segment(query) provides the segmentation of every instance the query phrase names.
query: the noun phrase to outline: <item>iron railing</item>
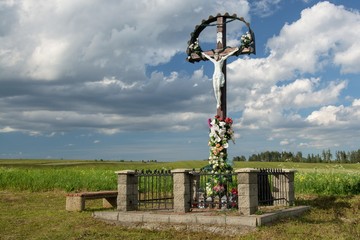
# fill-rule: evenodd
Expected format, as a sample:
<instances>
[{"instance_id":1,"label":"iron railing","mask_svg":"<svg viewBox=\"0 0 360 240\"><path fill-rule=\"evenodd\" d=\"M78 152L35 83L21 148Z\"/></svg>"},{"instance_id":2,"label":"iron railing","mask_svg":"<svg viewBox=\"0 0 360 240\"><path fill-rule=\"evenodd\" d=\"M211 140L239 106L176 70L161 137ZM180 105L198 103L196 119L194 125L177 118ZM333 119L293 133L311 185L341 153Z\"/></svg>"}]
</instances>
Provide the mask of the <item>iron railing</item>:
<instances>
[{"instance_id":1,"label":"iron railing","mask_svg":"<svg viewBox=\"0 0 360 240\"><path fill-rule=\"evenodd\" d=\"M191 198L190 205L192 210L211 209L215 209L219 208L226 209L239 208L238 197L237 173L221 174L213 174L206 171L190 171L190 192ZM174 208L173 179L173 175L170 170L136 170L136 174L138 178L138 210L160 210L165 209L169 210ZM268 206L285 203L286 199L284 194L288 191L286 181L288 175L280 169L258 169L261 171L257 174L258 190L258 206Z\"/></svg>"},{"instance_id":2,"label":"iron railing","mask_svg":"<svg viewBox=\"0 0 360 240\"><path fill-rule=\"evenodd\" d=\"M169 209L173 209L174 204L173 189L173 176L170 170L143 170L139 171L135 171L138 178L138 210L152 210Z\"/></svg>"},{"instance_id":3,"label":"iron railing","mask_svg":"<svg viewBox=\"0 0 360 240\"><path fill-rule=\"evenodd\" d=\"M193 172L195 171L189 173L192 175L191 180L191 187L190 185L191 193L191 209L208 209L223 208L221 209L237 208L238 206L237 176L238 175L234 173L224 174L213 174L206 172Z\"/></svg>"},{"instance_id":4,"label":"iron railing","mask_svg":"<svg viewBox=\"0 0 360 240\"><path fill-rule=\"evenodd\" d=\"M271 206L277 203L278 205L281 201L285 201L285 196L284 198L283 193L287 191L286 178L286 173L279 169L259 169L260 171L258 174L258 202L259 206Z\"/></svg>"}]
</instances>

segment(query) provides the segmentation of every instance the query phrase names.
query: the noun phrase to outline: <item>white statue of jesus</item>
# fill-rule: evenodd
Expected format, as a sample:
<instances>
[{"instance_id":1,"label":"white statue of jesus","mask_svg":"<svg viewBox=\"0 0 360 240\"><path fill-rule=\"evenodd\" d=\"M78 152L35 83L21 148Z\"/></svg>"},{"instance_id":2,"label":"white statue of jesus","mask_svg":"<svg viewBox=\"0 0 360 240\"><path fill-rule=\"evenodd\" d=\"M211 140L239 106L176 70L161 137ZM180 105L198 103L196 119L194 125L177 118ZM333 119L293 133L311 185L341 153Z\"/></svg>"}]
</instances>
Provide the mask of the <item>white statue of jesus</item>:
<instances>
[{"instance_id":1,"label":"white statue of jesus","mask_svg":"<svg viewBox=\"0 0 360 240\"><path fill-rule=\"evenodd\" d=\"M210 57L210 56L203 52L201 54L212 62L214 63L213 83L213 87L217 104L217 108L219 108L221 104L221 90L220 88L224 86L225 82L225 77L223 71L222 72L223 65L225 61L228 57L232 55L240 49L238 48L235 49L228 54L224 56L219 55L218 51L214 53L214 58Z\"/></svg>"}]
</instances>

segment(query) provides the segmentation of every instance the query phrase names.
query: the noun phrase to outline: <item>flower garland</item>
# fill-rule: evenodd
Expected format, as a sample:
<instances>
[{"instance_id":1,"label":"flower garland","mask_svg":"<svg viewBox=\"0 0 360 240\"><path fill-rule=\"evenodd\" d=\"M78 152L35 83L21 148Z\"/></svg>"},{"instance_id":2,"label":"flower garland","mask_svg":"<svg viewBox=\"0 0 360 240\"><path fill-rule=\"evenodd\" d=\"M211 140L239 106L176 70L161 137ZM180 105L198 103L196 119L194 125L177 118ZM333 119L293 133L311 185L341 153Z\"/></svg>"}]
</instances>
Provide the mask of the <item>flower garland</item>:
<instances>
[{"instance_id":1,"label":"flower garland","mask_svg":"<svg viewBox=\"0 0 360 240\"><path fill-rule=\"evenodd\" d=\"M212 168L211 173L217 174L224 173L229 173L232 171L232 167L227 161L227 155L226 150L229 146L228 141L231 140L234 142L234 132L232 128L232 124L233 122L231 118L227 118L224 120L219 117L220 116L215 116L213 120L209 119L208 122L210 129L209 137L210 137L208 144L210 148L209 164L210 164Z\"/></svg>"},{"instance_id":2,"label":"flower garland","mask_svg":"<svg viewBox=\"0 0 360 240\"><path fill-rule=\"evenodd\" d=\"M231 140L234 142L234 132L232 128L232 124L233 122L231 118L227 118L224 120L218 116L213 119L209 119L208 123L210 130L209 136L209 140L208 144L210 148L209 164L211 169L209 169L210 173L214 174L214 176L206 185L206 192L208 196L216 194L221 197L226 191L223 184L227 181L225 176L221 174L230 174L234 168L230 165L227 160L227 154L226 150L229 146L228 141Z\"/></svg>"}]
</instances>

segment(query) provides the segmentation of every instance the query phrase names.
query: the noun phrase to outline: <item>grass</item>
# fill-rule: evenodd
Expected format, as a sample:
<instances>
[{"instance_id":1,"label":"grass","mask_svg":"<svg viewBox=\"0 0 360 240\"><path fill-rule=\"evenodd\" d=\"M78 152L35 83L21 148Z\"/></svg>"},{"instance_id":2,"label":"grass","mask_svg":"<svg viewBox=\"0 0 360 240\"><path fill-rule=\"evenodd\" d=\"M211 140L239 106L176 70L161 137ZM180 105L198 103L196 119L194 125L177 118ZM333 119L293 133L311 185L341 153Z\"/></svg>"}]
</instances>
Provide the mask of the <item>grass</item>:
<instances>
[{"instance_id":1,"label":"grass","mask_svg":"<svg viewBox=\"0 0 360 240\"><path fill-rule=\"evenodd\" d=\"M1 232L0 239L4 240L17 239L138 239L171 239L175 240L194 239L226 239L226 237L208 232L196 232L169 230L160 231L143 229L131 229L102 222L94 219L91 215L92 211L101 209L99 202L89 200L90 206L85 212L65 212L65 192L59 191L38 192L20 191L0 191L0 226ZM312 210L297 219L284 219L273 225L261 227L254 232L242 236L238 235L231 236L231 239L344 239L360 239L360 196L349 196L343 197L307 195L301 195L297 197L296 204L311 205Z\"/></svg>"},{"instance_id":2,"label":"grass","mask_svg":"<svg viewBox=\"0 0 360 240\"><path fill-rule=\"evenodd\" d=\"M0 191L0 209L2 213L0 216L0 226L1 232L0 239L4 240L17 239L196 239L192 237L199 239L203 239L200 233L192 233L168 231L157 232L153 230L135 229L129 229L124 227L111 225L91 218L91 211L77 212L69 212L65 211L65 192L58 191L42 192L35 192L21 191L15 192L11 191ZM207 236L216 238L216 235L210 234Z\"/></svg>"},{"instance_id":3,"label":"grass","mask_svg":"<svg viewBox=\"0 0 360 240\"><path fill-rule=\"evenodd\" d=\"M114 171L130 169L177 169L175 168L199 169L208 163L204 161L154 162L145 163L139 162L75 161L53 160L0 160L0 189L5 190L9 189L17 191L29 190L30 191L44 191L61 190L69 192L76 191L82 191L113 190L117 189L117 179ZM343 164L345 165L332 164L277 162L236 162L234 168L285 168L296 169L299 171L295 175L295 188L298 193L310 194L320 194L324 195L331 194L339 195L360 194L360 164Z\"/></svg>"},{"instance_id":4,"label":"grass","mask_svg":"<svg viewBox=\"0 0 360 240\"><path fill-rule=\"evenodd\" d=\"M115 171L129 169L151 169L200 168L206 165L207 161L183 161L171 163L112 162L100 161L30 160L0 160L0 239L127 239L225 239L225 237L214 233L166 230L158 231L146 229L131 229L120 226L116 226L95 220L91 215L92 211L101 209L101 201L90 201L87 210L81 213L65 211L65 195L67 191L116 189L116 178ZM260 168L290 168L299 170L295 177L296 190L296 205L310 205L312 210L297 219L284 219L270 226L260 227L254 232L241 236L232 236L230 239L360 239L360 196L358 190L360 179L359 175L360 164L346 164L342 165L330 164L237 162L235 162L235 168L255 167Z\"/></svg>"},{"instance_id":5,"label":"grass","mask_svg":"<svg viewBox=\"0 0 360 240\"><path fill-rule=\"evenodd\" d=\"M360 194L360 173L354 173L332 172L322 172L306 172L304 173L300 172L295 175L295 188L297 193L309 193L325 195L339 195Z\"/></svg>"}]
</instances>

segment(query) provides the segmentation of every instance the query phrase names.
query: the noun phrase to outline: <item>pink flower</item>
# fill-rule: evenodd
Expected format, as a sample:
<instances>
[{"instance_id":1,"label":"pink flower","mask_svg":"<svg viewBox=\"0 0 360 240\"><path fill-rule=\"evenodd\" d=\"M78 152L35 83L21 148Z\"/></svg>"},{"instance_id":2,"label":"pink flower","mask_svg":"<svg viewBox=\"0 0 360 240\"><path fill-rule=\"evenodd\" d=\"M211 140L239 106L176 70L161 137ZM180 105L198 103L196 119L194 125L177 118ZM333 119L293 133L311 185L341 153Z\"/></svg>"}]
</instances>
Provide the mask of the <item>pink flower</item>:
<instances>
[{"instance_id":1,"label":"pink flower","mask_svg":"<svg viewBox=\"0 0 360 240\"><path fill-rule=\"evenodd\" d=\"M217 193L221 193L225 191L225 189L223 185L219 184L213 187L213 191L215 191Z\"/></svg>"},{"instance_id":2,"label":"pink flower","mask_svg":"<svg viewBox=\"0 0 360 240\"><path fill-rule=\"evenodd\" d=\"M212 121L209 117L208 121L208 125L210 129L212 127L211 122Z\"/></svg>"}]
</instances>

